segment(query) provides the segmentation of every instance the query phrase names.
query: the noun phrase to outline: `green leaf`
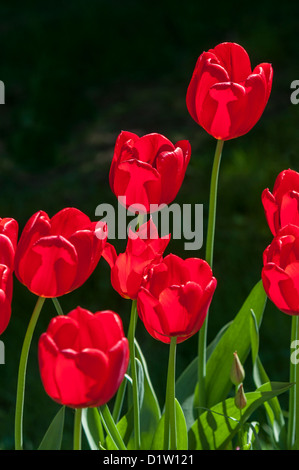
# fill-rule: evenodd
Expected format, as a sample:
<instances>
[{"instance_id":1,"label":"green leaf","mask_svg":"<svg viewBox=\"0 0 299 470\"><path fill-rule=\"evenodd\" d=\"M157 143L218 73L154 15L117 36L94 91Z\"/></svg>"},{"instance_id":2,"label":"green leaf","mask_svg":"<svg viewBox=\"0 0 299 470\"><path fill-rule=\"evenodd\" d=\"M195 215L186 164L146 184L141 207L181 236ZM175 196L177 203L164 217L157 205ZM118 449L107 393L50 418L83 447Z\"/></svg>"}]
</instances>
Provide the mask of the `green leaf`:
<instances>
[{"instance_id":1,"label":"green leaf","mask_svg":"<svg viewBox=\"0 0 299 470\"><path fill-rule=\"evenodd\" d=\"M188 450L188 432L185 417L182 409L177 399L175 399L176 407L176 419L177 441L177 450Z\"/></svg>"},{"instance_id":2,"label":"green leaf","mask_svg":"<svg viewBox=\"0 0 299 470\"><path fill-rule=\"evenodd\" d=\"M259 429L260 427L258 422L252 422L250 423L246 423L243 427L244 433L243 440L244 438L244 443L242 449L243 450L251 450L253 449L253 445L256 441L258 449L261 450L261 445L260 447L258 437Z\"/></svg>"},{"instance_id":3,"label":"green leaf","mask_svg":"<svg viewBox=\"0 0 299 470\"><path fill-rule=\"evenodd\" d=\"M82 425L89 445L91 450L99 450L100 446L104 441L104 433L100 416L97 408L86 408L82 410Z\"/></svg>"},{"instance_id":4,"label":"green leaf","mask_svg":"<svg viewBox=\"0 0 299 470\"><path fill-rule=\"evenodd\" d=\"M120 435L126 446L127 446L132 434L134 425L133 420L133 407L131 407L128 411L120 420L116 425L117 428ZM104 447L107 450L118 450L118 449L113 440L109 435L107 435Z\"/></svg>"},{"instance_id":5,"label":"green leaf","mask_svg":"<svg viewBox=\"0 0 299 470\"><path fill-rule=\"evenodd\" d=\"M255 391L246 393L247 405L242 411L242 418L240 422L240 410L235 407L234 398L229 398L216 405L202 413L193 425L188 434L189 440L189 450L222 450L227 448L236 434L240 429L241 425L244 425L254 411L259 407L276 396L287 391L293 385L288 383L278 383L274 382L264 384Z\"/></svg>"},{"instance_id":6,"label":"green leaf","mask_svg":"<svg viewBox=\"0 0 299 470\"><path fill-rule=\"evenodd\" d=\"M180 375L176 382L176 395L179 402L180 403L186 419L187 429L191 427L195 420L193 402L194 404L194 397L195 389L197 385L198 369L198 359L199 358L195 357ZM229 322L220 330L212 342L208 345L206 354L208 359L217 345L221 338L232 322Z\"/></svg>"},{"instance_id":7,"label":"green leaf","mask_svg":"<svg viewBox=\"0 0 299 470\"><path fill-rule=\"evenodd\" d=\"M259 281L252 290L229 327L220 339L207 362L206 377L206 385L207 407L210 407L220 402L226 398L231 388L230 372L234 350L237 351L241 362L244 363L250 350L251 342L250 330L251 314L252 309L255 313L257 324L260 325L261 323L266 301L266 295L261 281Z\"/></svg>"},{"instance_id":8,"label":"green leaf","mask_svg":"<svg viewBox=\"0 0 299 470\"><path fill-rule=\"evenodd\" d=\"M285 422L278 398L275 397L264 404L270 426L272 430L275 443L278 444L280 449L286 446L286 431ZM263 366L258 354L259 348L259 332L254 311L252 309L251 314L251 334L252 354L253 374L253 378L256 386L259 387L263 384L270 381L268 376Z\"/></svg>"},{"instance_id":9,"label":"green leaf","mask_svg":"<svg viewBox=\"0 0 299 470\"><path fill-rule=\"evenodd\" d=\"M143 397L142 404L140 412L140 421L141 443L141 449L147 450L150 448L154 433L156 429L160 419L161 415L160 407L153 387L150 378L145 358L137 341L135 339L136 353L136 357L140 362L142 366L144 383L143 384Z\"/></svg>"},{"instance_id":10,"label":"green leaf","mask_svg":"<svg viewBox=\"0 0 299 470\"><path fill-rule=\"evenodd\" d=\"M154 433L158 425L161 415L159 404L151 382L147 367L146 361L142 353L141 349L136 340L135 339L137 374L140 411L140 422L141 444L141 449L148 449L150 448ZM130 407L126 414L120 419L116 426L128 450L134 449L134 441L133 437L134 423L133 407ZM115 444L111 438L107 436L105 444L105 448L108 450L116 450Z\"/></svg>"},{"instance_id":11,"label":"green leaf","mask_svg":"<svg viewBox=\"0 0 299 470\"><path fill-rule=\"evenodd\" d=\"M175 399L176 409L176 424L177 446L177 450L188 450L188 432L186 423L183 411L177 399ZM165 414L163 414L158 424L156 431L152 440L151 450L163 450L164 434L164 428Z\"/></svg>"},{"instance_id":12,"label":"green leaf","mask_svg":"<svg viewBox=\"0 0 299 470\"><path fill-rule=\"evenodd\" d=\"M52 421L41 442L38 450L60 450L63 436L64 421L65 413L65 408L66 407L62 406L57 413Z\"/></svg>"}]
</instances>

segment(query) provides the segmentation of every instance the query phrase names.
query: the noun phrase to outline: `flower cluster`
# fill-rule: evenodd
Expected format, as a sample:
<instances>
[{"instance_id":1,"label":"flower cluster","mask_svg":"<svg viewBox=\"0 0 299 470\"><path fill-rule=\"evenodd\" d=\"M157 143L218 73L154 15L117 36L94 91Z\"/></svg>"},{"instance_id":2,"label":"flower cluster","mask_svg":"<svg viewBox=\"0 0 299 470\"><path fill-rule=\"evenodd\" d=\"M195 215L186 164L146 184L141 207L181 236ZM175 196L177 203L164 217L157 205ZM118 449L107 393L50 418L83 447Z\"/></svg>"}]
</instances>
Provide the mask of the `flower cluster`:
<instances>
[{"instance_id":1,"label":"flower cluster","mask_svg":"<svg viewBox=\"0 0 299 470\"><path fill-rule=\"evenodd\" d=\"M125 382L127 370L130 364L134 421L134 437L136 448L140 449L139 409L138 386L140 379L136 374L135 340L134 336L137 318L154 339L170 345L169 366L167 383L170 399L165 400L164 449L175 448L176 433L171 426L176 420L175 396L173 392L174 380L175 346L203 330L218 281L212 271L212 250L215 213L209 213L208 235L206 260L196 257L183 259L172 252L165 254L170 245L171 234L160 236L151 216L152 208L170 204L176 197L184 181L191 154L191 146L188 140L180 140L174 144L164 135L152 133L140 137L130 131L122 131L116 139L109 175L110 188L119 201L130 211L139 215L136 230L129 229L126 247L120 254L109 241L109 228L106 223L91 221L87 215L73 207L64 208L51 218L42 209L30 217L18 239L18 223L13 219L6 218L0 221L0 283L0 334L4 332L10 321L14 271L17 279L38 298L37 306L47 298L52 298L57 307L57 299L78 289L91 277L102 257L110 266L110 281L114 290L124 299L132 301L131 317L127 339L120 314L108 309L92 312L80 305L65 315L60 311L50 322L46 331L40 336L38 344L38 359L41 379L46 393L56 402L79 411L83 408L101 407L111 400ZM236 43L223 43L204 53L198 59L187 91L186 102L191 117L211 135L220 142L238 137L250 131L262 115L270 95L273 75L271 64L263 63L252 69L247 52ZM265 189L262 198L266 215L274 240L264 253L263 283L268 296L286 313L299 316L299 174L290 170L279 175L272 193ZM243 393L243 371L238 363L233 370L232 381L238 384ZM211 182L215 193L210 205L215 212L217 181ZM237 396L236 406L241 409L247 405L242 396ZM26 365L26 357L20 363L19 378ZM22 412L18 408L15 422L20 423ZM121 432L116 431L114 438L119 442ZM123 397L116 397L116 405L122 402ZM19 396L23 396L23 390L19 389ZM199 388L203 385L198 379Z\"/></svg>"},{"instance_id":2,"label":"flower cluster","mask_svg":"<svg viewBox=\"0 0 299 470\"><path fill-rule=\"evenodd\" d=\"M299 201L299 173L289 169L281 172L276 179L272 194L267 187L262 194L262 201L267 222L273 235L273 240L263 253L263 260L262 279L265 290L268 296L281 311L290 315L299 315Z\"/></svg>"}]
</instances>

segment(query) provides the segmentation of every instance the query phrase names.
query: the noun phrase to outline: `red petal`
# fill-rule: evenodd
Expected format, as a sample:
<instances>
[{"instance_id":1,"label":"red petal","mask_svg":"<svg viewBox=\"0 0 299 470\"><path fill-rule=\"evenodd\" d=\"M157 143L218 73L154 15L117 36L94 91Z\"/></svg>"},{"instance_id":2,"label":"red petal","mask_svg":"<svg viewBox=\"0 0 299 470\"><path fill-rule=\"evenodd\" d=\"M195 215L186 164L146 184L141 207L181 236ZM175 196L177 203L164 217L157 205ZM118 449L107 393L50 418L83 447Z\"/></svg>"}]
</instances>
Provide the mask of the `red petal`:
<instances>
[{"instance_id":1,"label":"red petal","mask_svg":"<svg viewBox=\"0 0 299 470\"><path fill-rule=\"evenodd\" d=\"M51 225L51 235L61 235L67 239L77 231L86 230L91 229L91 222L88 216L79 210L75 208L65 208L53 216L50 221Z\"/></svg>"},{"instance_id":2,"label":"red petal","mask_svg":"<svg viewBox=\"0 0 299 470\"><path fill-rule=\"evenodd\" d=\"M229 80L235 82L239 83L245 80L251 73L251 66L249 57L246 51L243 47L238 44L234 43L225 42L216 46L215 48L209 51L215 54L220 63L227 72L229 77Z\"/></svg>"},{"instance_id":3,"label":"red petal","mask_svg":"<svg viewBox=\"0 0 299 470\"><path fill-rule=\"evenodd\" d=\"M136 141L134 146L137 152L138 156L138 160L147 163L154 166L155 160L158 154L165 151L170 151L174 150L174 145L167 138L160 134L156 133L154 133L143 136Z\"/></svg>"},{"instance_id":4,"label":"red petal","mask_svg":"<svg viewBox=\"0 0 299 470\"><path fill-rule=\"evenodd\" d=\"M69 292L76 276L78 259L76 252L73 246L68 241L61 237L55 236L42 238L29 250L23 260L24 268L24 274L22 282L36 295L47 297L56 297L65 294Z\"/></svg>"},{"instance_id":5,"label":"red petal","mask_svg":"<svg viewBox=\"0 0 299 470\"><path fill-rule=\"evenodd\" d=\"M119 197L125 196L126 200L126 207L129 208L131 206L132 211L140 211L144 212L144 207L147 212L150 210L150 204L160 204L161 190L161 181L159 173L151 165L135 160L130 160L120 164L115 172L114 185L113 185L115 194Z\"/></svg>"},{"instance_id":6,"label":"red petal","mask_svg":"<svg viewBox=\"0 0 299 470\"><path fill-rule=\"evenodd\" d=\"M277 203L275 198L271 192L270 193L269 189L265 189L262 193L262 202L264 209L267 222L272 233L275 236L280 227L279 220L278 204Z\"/></svg>"}]
</instances>

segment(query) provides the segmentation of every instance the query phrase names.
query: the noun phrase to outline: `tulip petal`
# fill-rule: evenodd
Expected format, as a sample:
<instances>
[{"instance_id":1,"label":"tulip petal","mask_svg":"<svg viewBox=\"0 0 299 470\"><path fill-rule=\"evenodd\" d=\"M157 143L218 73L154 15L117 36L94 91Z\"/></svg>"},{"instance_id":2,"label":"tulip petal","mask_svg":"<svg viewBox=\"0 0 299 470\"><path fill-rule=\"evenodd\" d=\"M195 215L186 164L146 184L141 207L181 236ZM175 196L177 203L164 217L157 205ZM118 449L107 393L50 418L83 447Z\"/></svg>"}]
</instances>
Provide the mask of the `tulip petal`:
<instances>
[{"instance_id":1,"label":"tulip petal","mask_svg":"<svg viewBox=\"0 0 299 470\"><path fill-rule=\"evenodd\" d=\"M12 275L12 271L8 267L4 265L0 265L0 334L2 334L6 329L9 323L11 316L11 305L13 285Z\"/></svg>"},{"instance_id":2,"label":"tulip petal","mask_svg":"<svg viewBox=\"0 0 299 470\"><path fill-rule=\"evenodd\" d=\"M205 99L204 104L207 110L203 117L203 122L202 126L213 136L218 139L226 140L231 138L234 136L234 127L236 120L236 116L243 115L244 109L245 88L239 84L230 82L228 83L217 83L211 87Z\"/></svg>"},{"instance_id":3,"label":"tulip petal","mask_svg":"<svg viewBox=\"0 0 299 470\"><path fill-rule=\"evenodd\" d=\"M245 80L251 73L251 66L249 57L246 51L243 47L238 44L234 43L225 42L218 45L213 49L208 52L214 53L221 65L227 72L229 77L229 81L235 82L239 83Z\"/></svg>"},{"instance_id":4,"label":"tulip petal","mask_svg":"<svg viewBox=\"0 0 299 470\"><path fill-rule=\"evenodd\" d=\"M268 188L262 192L262 202L267 222L269 226L271 233L275 236L277 232L277 230L280 224L279 223L279 210L278 205L275 198Z\"/></svg>"},{"instance_id":5,"label":"tulip petal","mask_svg":"<svg viewBox=\"0 0 299 470\"><path fill-rule=\"evenodd\" d=\"M67 239L77 231L80 230L90 229L91 222L88 216L79 210L75 208L65 208L54 215L50 220L51 224L51 235L60 235Z\"/></svg>"},{"instance_id":6,"label":"tulip petal","mask_svg":"<svg viewBox=\"0 0 299 470\"><path fill-rule=\"evenodd\" d=\"M208 111L204 104L207 95L211 87L217 83L229 81L228 75L224 68L219 64L215 55L208 53L203 53L199 59L191 80L187 90L186 101L187 107L190 114L195 121L202 125L202 115Z\"/></svg>"},{"instance_id":7,"label":"tulip petal","mask_svg":"<svg viewBox=\"0 0 299 470\"><path fill-rule=\"evenodd\" d=\"M61 402L70 407L78 408L82 407L83 402L85 407L92 405L95 398L90 396L89 392L95 381L93 377L88 375L92 368L96 367L97 371L101 371L100 378L98 375L98 380L105 380L107 371L108 362L106 356L100 351L94 351L90 354L82 352L78 354L70 350L64 350L59 352L54 363L54 378L58 388Z\"/></svg>"},{"instance_id":8,"label":"tulip petal","mask_svg":"<svg viewBox=\"0 0 299 470\"><path fill-rule=\"evenodd\" d=\"M137 152L137 156L138 160L147 163L151 165L155 164L156 157L162 152L167 151L174 151L174 145L167 138L160 134L156 133L151 133L153 134L148 134L139 138L135 143L134 147Z\"/></svg>"},{"instance_id":9,"label":"tulip petal","mask_svg":"<svg viewBox=\"0 0 299 470\"><path fill-rule=\"evenodd\" d=\"M174 151L163 152L158 155L156 163L156 167L158 171L161 176L161 200L163 200L165 204L169 204L170 202L174 200L180 188L185 175L185 164L183 150L177 147Z\"/></svg>"},{"instance_id":10,"label":"tulip petal","mask_svg":"<svg viewBox=\"0 0 299 470\"><path fill-rule=\"evenodd\" d=\"M29 286L30 290L38 295L46 297L56 297L69 292L76 276L77 260L77 254L72 244L62 237L58 236L43 237L27 252L24 261L26 268L23 279L24 284Z\"/></svg>"},{"instance_id":11,"label":"tulip petal","mask_svg":"<svg viewBox=\"0 0 299 470\"><path fill-rule=\"evenodd\" d=\"M106 243L103 252L103 257L107 262L112 269L114 267L117 257L117 253L115 247L109 243Z\"/></svg>"},{"instance_id":12,"label":"tulip petal","mask_svg":"<svg viewBox=\"0 0 299 470\"><path fill-rule=\"evenodd\" d=\"M290 310L288 299L283 295L280 286L282 282L290 279L288 275L279 267L273 263L267 263L262 270L262 279L264 288L267 295L271 300L278 308L284 312L289 312Z\"/></svg>"},{"instance_id":13,"label":"tulip petal","mask_svg":"<svg viewBox=\"0 0 299 470\"><path fill-rule=\"evenodd\" d=\"M159 205L161 193L161 179L157 170L148 164L137 160L128 160L128 161L120 163L115 173L113 185L114 191L118 196L126 198L126 205L128 209L131 205L131 210L144 212L144 210L149 211L151 203Z\"/></svg>"},{"instance_id":14,"label":"tulip petal","mask_svg":"<svg viewBox=\"0 0 299 470\"><path fill-rule=\"evenodd\" d=\"M93 395L101 398L97 400L97 406L101 406L103 404L108 402L114 396L120 385L123 380L125 374L127 370L129 362L129 347L127 338L123 338L110 350L109 357L109 380L107 380L103 383L100 391L97 391L99 385L96 383L93 390Z\"/></svg>"}]
</instances>

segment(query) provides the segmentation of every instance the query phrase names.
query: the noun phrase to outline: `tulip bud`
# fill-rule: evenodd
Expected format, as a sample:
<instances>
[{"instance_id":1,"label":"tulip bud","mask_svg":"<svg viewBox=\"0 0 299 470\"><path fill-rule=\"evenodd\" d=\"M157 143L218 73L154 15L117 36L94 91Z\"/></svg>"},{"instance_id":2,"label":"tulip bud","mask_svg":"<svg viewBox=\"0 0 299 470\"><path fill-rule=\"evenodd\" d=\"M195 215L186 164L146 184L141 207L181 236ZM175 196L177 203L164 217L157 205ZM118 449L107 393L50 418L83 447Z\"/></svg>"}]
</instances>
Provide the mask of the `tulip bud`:
<instances>
[{"instance_id":1,"label":"tulip bud","mask_svg":"<svg viewBox=\"0 0 299 470\"><path fill-rule=\"evenodd\" d=\"M238 385L244 381L245 376L245 372L236 351L233 354L234 357L233 362L231 369L230 376L232 383L237 386Z\"/></svg>"},{"instance_id":2,"label":"tulip bud","mask_svg":"<svg viewBox=\"0 0 299 470\"><path fill-rule=\"evenodd\" d=\"M243 385L242 383L241 383L238 388L235 397L235 405L238 409L242 410L246 405L247 404L247 400L244 392Z\"/></svg>"}]
</instances>

